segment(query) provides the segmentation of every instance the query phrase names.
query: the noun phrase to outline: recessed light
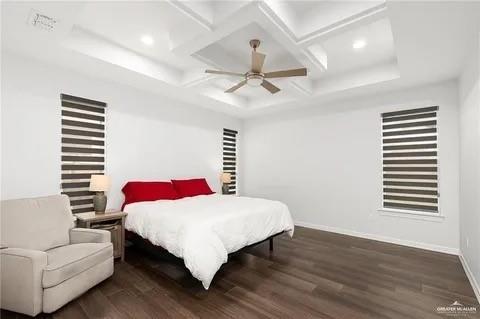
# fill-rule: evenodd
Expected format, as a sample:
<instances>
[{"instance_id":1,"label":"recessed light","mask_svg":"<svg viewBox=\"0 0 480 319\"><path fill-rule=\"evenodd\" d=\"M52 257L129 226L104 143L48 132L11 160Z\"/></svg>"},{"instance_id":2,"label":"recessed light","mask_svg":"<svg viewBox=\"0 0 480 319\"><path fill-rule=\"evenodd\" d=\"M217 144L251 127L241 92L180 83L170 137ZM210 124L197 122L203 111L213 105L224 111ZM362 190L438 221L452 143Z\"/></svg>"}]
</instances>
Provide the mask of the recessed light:
<instances>
[{"instance_id":1,"label":"recessed light","mask_svg":"<svg viewBox=\"0 0 480 319\"><path fill-rule=\"evenodd\" d=\"M143 35L141 38L141 40L144 44L149 46L153 45L154 41L152 37L148 35Z\"/></svg>"},{"instance_id":2,"label":"recessed light","mask_svg":"<svg viewBox=\"0 0 480 319\"><path fill-rule=\"evenodd\" d=\"M354 41L352 47L353 45L353 48L357 50L360 49L364 48L366 45L367 44L365 40L363 39L359 39Z\"/></svg>"}]
</instances>

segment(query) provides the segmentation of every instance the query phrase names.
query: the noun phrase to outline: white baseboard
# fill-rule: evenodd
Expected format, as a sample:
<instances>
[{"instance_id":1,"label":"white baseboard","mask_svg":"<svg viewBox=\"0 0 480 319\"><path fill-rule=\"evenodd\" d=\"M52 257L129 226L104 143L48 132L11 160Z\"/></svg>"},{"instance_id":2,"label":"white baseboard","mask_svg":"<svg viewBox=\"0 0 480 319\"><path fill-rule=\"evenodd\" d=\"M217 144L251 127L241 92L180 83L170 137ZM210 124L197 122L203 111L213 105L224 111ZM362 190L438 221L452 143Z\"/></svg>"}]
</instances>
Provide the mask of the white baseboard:
<instances>
[{"instance_id":1,"label":"white baseboard","mask_svg":"<svg viewBox=\"0 0 480 319\"><path fill-rule=\"evenodd\" d=\"M476 296L477 300L480 305L480 286L476 280L466 260L461 252L460 251L459 257L463 267L472 287Z\"/></svg>"},{"instance_id":2,"label":"white baseboard","mask_svg":"<svg viewBox=\"0 0 480 319\"><path fill-rule=\"evenodd\" d=\"M346 229L322 225L299 221L295 221L295 225L315 229L331 232L374 240L396 244L401 245L423 249L432 251L445 253L450 254L459 255L460 253L459 249L457 248L442 246L406 240L390 237L360 232Z\"/></svg>"}]
</instances>

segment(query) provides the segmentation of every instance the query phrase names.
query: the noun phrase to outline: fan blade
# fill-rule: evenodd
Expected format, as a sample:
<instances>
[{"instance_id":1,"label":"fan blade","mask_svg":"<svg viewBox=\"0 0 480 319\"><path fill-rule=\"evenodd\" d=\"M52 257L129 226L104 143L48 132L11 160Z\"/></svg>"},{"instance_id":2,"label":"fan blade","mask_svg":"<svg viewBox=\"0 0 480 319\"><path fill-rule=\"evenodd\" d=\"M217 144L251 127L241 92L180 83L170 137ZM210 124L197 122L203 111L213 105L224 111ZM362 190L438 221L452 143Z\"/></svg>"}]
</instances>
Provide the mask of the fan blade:
<instances>
[{"instance_id":1,"label":"fan blade","mask_svg":"<svg viewBox=\"0 0 480 319\"><path fill-rule=\"evenodd\" d=\"M294 69L278 71L270 72L265 73L264 77L267 78L272 78L287 77L302 76L306 76L307 74L307 69L305 68L301 68L297 69Z\"/></svg>"},{"instance_id":2,"label":"fan blade","mask_svg":"<svg viewBox=\"0 0 480 319\"><path fill-rule=\"evenodd\" d=\"M245 74L233 72L224 71L210 70L206 69L208 70L205 70L205 73L216 74L224 75L241 76L245 76Z\"/></svg>"},{"instance_id":3,"label":"fan blade","mask_svg":"<svg viewBox=\"0 0 480 319\"><path fill-rule=\"evenodd\" d=\"M252 72L259 73L261 72L264 62L266 55L259 53L255 51L252 51Z\"/></svg>"},{"instance_id":4,"label":"fan blade","mask_svg":"<svg viewBox=\"0 0 480 319\"><path fill-rule=\"evenodd\" d=\"M265 80L264 79L261 85L271 93L274 94L280 91L281 90L270 82Z\"/></svg>"},{"instance_id":5,"label":"fan blade","mask_svg":"<svg viewBox=\"0 0 480 319\"><path fill-rule=\"evenodd\" d=\"M240 82L234 86L225 91L225 93L231 93L235 91L246 84L247 82L248 81L244 80Z\"/></svg>"}]
</instances>

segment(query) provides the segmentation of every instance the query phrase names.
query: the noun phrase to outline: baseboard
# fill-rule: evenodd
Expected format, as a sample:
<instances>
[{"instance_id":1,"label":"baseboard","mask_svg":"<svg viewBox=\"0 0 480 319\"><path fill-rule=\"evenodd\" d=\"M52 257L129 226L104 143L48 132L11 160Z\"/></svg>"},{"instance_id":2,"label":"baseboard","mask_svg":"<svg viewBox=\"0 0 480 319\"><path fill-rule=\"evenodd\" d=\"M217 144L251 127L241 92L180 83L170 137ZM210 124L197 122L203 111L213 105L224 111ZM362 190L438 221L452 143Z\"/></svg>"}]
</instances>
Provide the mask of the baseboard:
<instances>
[{"instance_id":1,"label":"baseboard","mask_svg":"<svg viewBox=\"0 0 480 319\"><path fill-rule=\"evenodd\" d=\"M360 232L346 229L322 225L299 221L295 221L295 225L315 229L347 235L357 237L380 241L411 247L423 249L438 252L450 254L459 255L460 253L459 249L457 248L442 246L406 240L384 236L379 235Z\"/></svg>"},{"instance_id":2,"label":"baseboard","mask_svg":"<svg viewBox=\"0 0 480 319\"><path fill-rule=\"evenodd\" d=\"M461 252L460 251L459 257L465 272L473 289L477 299L480 305L480 286L476 280L466 260Z\"/></svg>"}]
</instances>

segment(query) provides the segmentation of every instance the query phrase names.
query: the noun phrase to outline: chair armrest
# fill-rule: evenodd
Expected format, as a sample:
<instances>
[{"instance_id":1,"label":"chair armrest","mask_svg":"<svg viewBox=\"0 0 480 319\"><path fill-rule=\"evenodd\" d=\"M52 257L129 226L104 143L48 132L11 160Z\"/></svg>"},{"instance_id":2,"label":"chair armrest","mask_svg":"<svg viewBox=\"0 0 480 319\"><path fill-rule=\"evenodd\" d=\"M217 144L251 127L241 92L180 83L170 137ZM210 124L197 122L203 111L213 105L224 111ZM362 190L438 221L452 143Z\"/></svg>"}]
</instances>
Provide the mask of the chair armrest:
<instances>
[{"instance_id":1,"label":"chair armrest","mask_svg":"<svg viewBox=\"0 0 480 319\"><path fill-rule=\"evenodd\" d=\"M43 271L47 264L47 252L17 248L7 248L0 250L1 276L1 308L34 316L42 311L43 297L43 292L42 281Z\"/></svg>"},{"instance_id":2,"label":"chair armrest","mask_svg":"<svg viewBox=\"0 0 480 319\"><path fill-rule=\"evenodd\" d=\"M106 243L111 242L111 235L109 231L105 230L96 229L80 228L71 228L70 231L70 244L83 243Z\"/></svg>"}]
</instances>

